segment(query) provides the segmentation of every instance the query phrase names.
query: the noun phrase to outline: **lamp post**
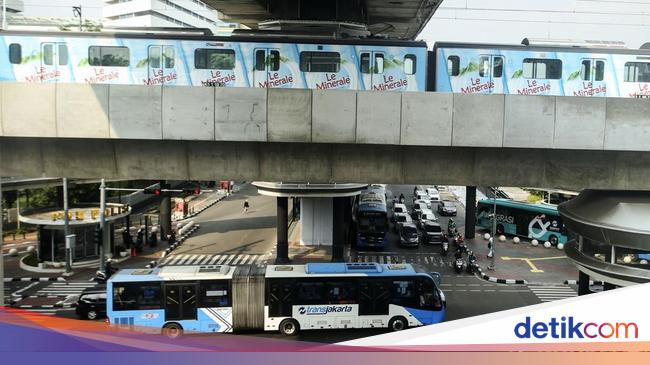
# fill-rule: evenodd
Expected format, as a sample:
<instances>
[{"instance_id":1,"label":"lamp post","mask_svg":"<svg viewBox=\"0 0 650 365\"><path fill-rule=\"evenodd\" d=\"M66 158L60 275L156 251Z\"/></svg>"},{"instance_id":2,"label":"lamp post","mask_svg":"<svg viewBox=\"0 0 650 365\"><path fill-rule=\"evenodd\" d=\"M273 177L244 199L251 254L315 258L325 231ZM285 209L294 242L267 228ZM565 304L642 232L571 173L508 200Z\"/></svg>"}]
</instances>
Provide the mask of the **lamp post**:
<instances>
[{"instance_id":1,"label":"lamp post","mask_svg":"<svg viewBox=\"0 0 650 365\"><path fill-rule=\"evenodd\" d=\"M497 219L497 208L496 193L499 187L493 187L493 216L492 235L489 242L489 249L488 256L490 260L490 263L488 267L489 270L495 270L495 245L496 241L495 239L496 235Z\"/></svg>"},{"instance_id":2,"label":"lamp post","mask_svg":"<svg viewBox=\"0 0 650 365\"><path fill-rule=\"evenodd\" d=\"M78 6L74 6L72 7L73 11L73 14L75 18L78 17L79 19L79 29L80 33L83 29L82 28L82 6L80 5Z\"/></svg>"}]
</instances>

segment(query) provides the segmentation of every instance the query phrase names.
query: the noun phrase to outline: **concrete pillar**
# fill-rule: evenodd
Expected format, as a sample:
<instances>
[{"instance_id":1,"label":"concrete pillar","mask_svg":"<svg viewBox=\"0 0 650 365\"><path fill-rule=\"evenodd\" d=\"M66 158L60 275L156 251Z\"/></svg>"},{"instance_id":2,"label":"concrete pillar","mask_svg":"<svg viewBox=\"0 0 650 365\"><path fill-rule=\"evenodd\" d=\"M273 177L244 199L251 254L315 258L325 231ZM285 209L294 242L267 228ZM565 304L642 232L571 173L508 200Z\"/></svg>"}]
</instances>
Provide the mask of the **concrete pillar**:
<instances>
[{"instance_id":1,"label":"concrete pillar","mask_svg":"<svg viewBox=\"0 0 650 365\"><path fill-rule=\"evenodd\" d=\"M616 289L616 286L613 284L605 282L604 285L603 289L606 290L604 291Z\"/></svg>"},{"instance_id":2,"label":"concrete pillar","mask_svg":"<svg viewBox=\"0 0 650 365\"><path fill-rule=\"evenodd\" d=\"M331 246L333 242L332 230L333 220L333 198L301 198L301 216L300 220L301 228L301 244L308 246Z\"/></svg>"},{"instance_id":3,"label":"concrete pillar","mask_svg":"<svg viewBox=\"0 0 650 365\"><path fill-rule=\"evenodd\" d=\"M580 296L590 294L591 292L589 288L590 276L585 273L581 271L579 271L578 286L578 295Z\"/></svg>"},{"instance_id":4,"label":"concrete pillar","mask_svg":"<svg viewBox=\"0 0 650 365\"><path fill-rule=\"evenodd\" d=\"M288 255L288 197L277 197L277 244L275 264L286 264L290 262Z\"/></svg>"},{"instance_id":5,"label":"concrete pillar","mask_svg":"<svg viewBox=\"0 0 650 365\"><path fill-rule=\"evenodd\" d=\"M468 239L472 239L475 237L476 223L476 186L467 186L466 189L465 215L465 237Z\"/></svg>"},{"instance_id":6,"label":"concrete pillar","mask_svg":"<svg viewBox=\"0 0 650 365\"><path fill-rule=\"evenodd\" d=\"M159 234L160 240L167 240L167 235L171 230L171 196L163 194L161 197L159 209L159 220L160 230Z\"/></svg>"},{"instance_id":7,"label":"concrete pillar","mask_svg":"<svg viewBox=\"0 0 650 365\"><path fill-rule=\"evenodd\" d=\"M345 214L344 214L347 198L343 197L335 197L333 200L333 216L332 233L333 237L332 258L332 262L344 262L344 257L345 229Z\"/></svg>"}]
</instances>

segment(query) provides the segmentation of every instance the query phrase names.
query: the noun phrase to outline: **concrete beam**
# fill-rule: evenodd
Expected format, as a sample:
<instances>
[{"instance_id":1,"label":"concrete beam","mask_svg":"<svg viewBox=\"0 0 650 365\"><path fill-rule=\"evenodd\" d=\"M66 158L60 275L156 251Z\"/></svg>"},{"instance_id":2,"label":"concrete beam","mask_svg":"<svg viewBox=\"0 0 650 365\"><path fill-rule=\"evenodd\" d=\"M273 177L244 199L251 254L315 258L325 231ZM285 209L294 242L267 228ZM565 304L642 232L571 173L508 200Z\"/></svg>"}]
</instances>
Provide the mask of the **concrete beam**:
<instances>
[{"instance_id":1,"label":"concrete beam","mask_svg":"<svg viewBox=\"0 0 650 365\"><path fill-rule=\"evenodd\" d=\"M323 144L240 142L122 140L106 139L14 138L0 137L0 176L92 178L103 177L109 179L231 180L294 181L317 183L348 182L368 182L406 184L431 184L477 185L561 187L578 190L587 188L600 189L650 190L650 154L643 152L613 151L581 151L542 149L468 148L358 144Z\"/></svg>"}]
</instances>

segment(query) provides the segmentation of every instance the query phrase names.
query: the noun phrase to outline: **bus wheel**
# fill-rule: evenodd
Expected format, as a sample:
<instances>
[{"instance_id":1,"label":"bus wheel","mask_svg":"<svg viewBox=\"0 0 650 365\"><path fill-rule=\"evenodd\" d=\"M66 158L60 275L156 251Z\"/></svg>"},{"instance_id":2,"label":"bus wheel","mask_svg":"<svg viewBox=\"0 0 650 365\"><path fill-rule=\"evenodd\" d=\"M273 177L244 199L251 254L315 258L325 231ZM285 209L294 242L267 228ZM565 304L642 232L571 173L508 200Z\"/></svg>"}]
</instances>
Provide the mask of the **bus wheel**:
<instances>
[{"instance_id":1,"label":"bus wheel","mask_svg":"<svg viewBox=\"0 0 650 365\"><path fill-rule=\"evenodd\" d=\"M172 339L181 337L183 334L183 329L181 325L177 323L169 323L165 325L164 325L162 329L162 334L167 337Z\"/></svg>"},{"instance_id":2,"label":"bus wheel","mask_svg":"<svg viewBox=\"0 0 650 365\"><path fill-rule=\"evenodd\" d=\"M558 236L552 235L549 238L549 242L550 242L552 246L556 246L557 245L559 241L557 237Z\"/></svg>"},{"instance_id":3,"label":"bus wheel","mask_svg":"<svg viewBox=\"0 0 650 365\"><path fill-rule=\"evenodd\" d=\"M496 230L497 234L501 235L504 234L504 226L500 224L498 226L497 224Z\"/></svg>"},{"instance_id":4,"label":"bus wheel","mask_svg":"<svg viewBox=\"0 0 650 365\"><path fill-rule=\"evenodd\" d=\"M286 319L280 323L279 330L283 335L290 336L296 335L299 332L300 328L299 323L294 319Z\"/></svg>"},{"instance_id":5,"label":"bus wheel","mask_svg":"<svg viewBox=\"0 0 650 365\"><path fill-rule=\"evenodd\" d=\"M406 319L403 317L400 316L392 318L389 322L389 329L392 331L400 331L405 329L408 327L408 323Z\"/></svg>"}]
</instances>

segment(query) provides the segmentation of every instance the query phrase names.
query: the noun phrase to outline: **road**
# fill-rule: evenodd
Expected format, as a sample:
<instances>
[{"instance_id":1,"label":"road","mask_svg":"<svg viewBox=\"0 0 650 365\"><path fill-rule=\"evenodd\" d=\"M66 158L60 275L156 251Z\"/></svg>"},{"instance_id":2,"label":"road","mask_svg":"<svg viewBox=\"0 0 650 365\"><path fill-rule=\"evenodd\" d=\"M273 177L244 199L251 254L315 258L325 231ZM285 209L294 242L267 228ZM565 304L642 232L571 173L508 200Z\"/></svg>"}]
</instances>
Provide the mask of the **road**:
<instances>
[{"instance_id":1,"label":"road","mask_svg":"<svg viewBox=\"0 0 650 365\"><path fill-rule=\"evenodd\" d=\"M211 207L193 219L200 227L199 231L176 250L168 260L174 260L171 264L222 263L239 264L261 262L268 258L275 244L275 232L276 212L275 199L258 195L250 185L245 185L241 191ZM446 320L453 320L575 296L575 288L568 286L535 286L494 284L467 273L457 274L452 269L453 252L446 256L441 256L439 246L421 246L415 250L398 246L396 233L390 232L388 247L382 251L350 251L350 260L358 262L400 262L415 263L442 274L441 288L446 295L448 308ZM83 289L93 285L86 280L74 280L66 282L17 282L7 283L6 295L13 293L27 297L16 305L32 305L26 309L46 314L74 318L74 311L68 308L62 309L53 308L52 304L62 301L68 296L80 293ZM332 343L384 333L386 330L313 330L288 338L293 340ZM410 210L413 186L389 186L389 201L393 194L404 194ZM460 231L463 232L465 211L462 204L457 204L459 214L454 218ZM276 333L259 333L254 336L276 338L284 337ZM251 209L248 213L243 213L243 202L246 198L250 201ZM443 230L447 227L448 217L438 217Z\"/></svg>"}]
</instances>

